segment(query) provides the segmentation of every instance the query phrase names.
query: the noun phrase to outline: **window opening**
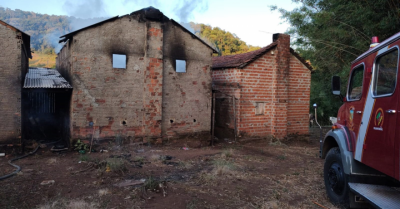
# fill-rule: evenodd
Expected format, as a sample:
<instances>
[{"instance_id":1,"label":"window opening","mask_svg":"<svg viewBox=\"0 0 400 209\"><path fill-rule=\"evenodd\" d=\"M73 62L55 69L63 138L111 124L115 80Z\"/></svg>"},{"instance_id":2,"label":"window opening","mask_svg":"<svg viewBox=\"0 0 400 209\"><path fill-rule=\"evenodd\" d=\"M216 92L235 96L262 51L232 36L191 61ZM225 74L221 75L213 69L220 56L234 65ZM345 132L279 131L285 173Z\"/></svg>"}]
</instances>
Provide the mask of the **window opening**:
<instances>
[{"instance_id":1,"label":"window opening","mask_svg":"<svg viewBox=\"0 0 400 209\"><path fill-rule=\"evenodd\" d=\"M256 115L264 115L265 103L256 103L256 107L255 112Z\"/></svg>"},{"instance_id":2,"label":"window opening","mask_svg":"<svg viewBox=\"0 0 400 209\"><path fill-rule=\"evenodd\" d=\"M362 94L363 80L364 67L363 65L353 69L352 75L350 81L349 89L348 94L349 97L347 98L351 101L352 100L357 100L361 99Z\"/></svg>"},{"instance_id":3,"label":"window opening","mask_svg":"<svg viewBox=\"0 0 400 209\"><path fill-rule=\"evenodd\" d=\"M395 90L396 83L397 77L398 55L398 51L397 49L395 50L390 52L380 57L376 60L374 75L374 83L373 92L375 96L387 96L392 94Z\"/></svg>"},{"instance_id":4,"label":"window opening","mask_svg":"<svg viewBox=\"0 0 400 209\"><path fill-rule=\"evenodd\" d=\"M176 60L176 72L183 73L187 72L186 71L186 61L184 60Z\"/></svg>"},{"instance_id":5,"label":"window opening","mask_svg":"<svg viewBox=\"0 0 400 209\"><path fill-rule=\"evenodd\" d=\"M113 61L112 59L113 68L119 68L126 69L126 55L117 54L113 54Z\"/></svg>"}]
</instances>

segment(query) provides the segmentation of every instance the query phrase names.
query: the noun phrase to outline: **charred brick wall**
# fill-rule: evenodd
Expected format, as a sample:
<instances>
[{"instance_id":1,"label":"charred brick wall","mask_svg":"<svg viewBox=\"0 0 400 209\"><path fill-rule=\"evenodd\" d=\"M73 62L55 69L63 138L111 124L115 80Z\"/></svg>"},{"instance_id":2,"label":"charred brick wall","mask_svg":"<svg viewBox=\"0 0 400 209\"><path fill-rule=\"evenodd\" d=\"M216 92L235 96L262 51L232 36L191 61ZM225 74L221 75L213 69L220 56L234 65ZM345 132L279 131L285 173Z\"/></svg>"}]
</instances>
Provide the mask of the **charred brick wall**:
<instances>
[{"instance_id":1,"label":"charred brick wall","mask_svg":"<svg viewBox=\"0 0 400 209\"><path fill-rule=\"evenodd\" d=\"M3 24L0 24L0 73L0 113L1 117L0 126L0 144L12 143L16 144L20 143L21 135L21 94L23 73L27 71L28 65L28 57L23 46L22 34L13 28Z\"/></svg>"},{"instance_id":2,"label":"charred brick wall","mask_svg":"<svg viewBox=\"0 0 400 209\"><path fill-rule=\"evenodd\" d=\"M71 126L72 138L87 138L91 136L92 130L88 123L93 122L98 132L99 138L111 138L121 135L128 137L142 136L149 131L145 129L145 120L158 111L149 105L152 96L157 101L157 94L145 94L144 90L149 88L148 85L161 81L161 77L150 77L155 74L153 64L158 63L157 58L151 58L152 54L145 53L147 47L159 48L163 46L146 45L151 41L146 42L148 34L148 26L144 23L128 17L123 17L82 31L74 35L72 39L64 46L57 58L57 64L61 72L68 75L73 86L73 91L71 105ZM113 68L112 61L113 54L126 54L126 69ZM147 72L150 67L153 72Z\"/></svg>"},{"instance_id":3,"label":"charred brick wall","mask_svg":"<svg viewBox=\"0 0 400 209\"><path fill-rule=\"evenodd\" d=\"M164 69L163 76L164 80L163 85L163 103L162 134L167 137L197 133L204 133L209 134L210 130L211 114L212 80L211 78L212 50L190 34L177 25L172 22L166 22L164 28ZM186 61L186 73L176 72L176 68L175 64L177 59Z\"/></svg>"},{"instance_id":4,"label":"charred brick wall","mask_svg":"<svg viewBox=\"0 0 400 209\"><path fill-rule=\"evenodd\" d=\"M143 16L133 14L122 17L82 31L76 34L66 44L57 56L57 68L74 86L71 105L71 120L72 138L87 138L91 136L93 130L88 124L93 121L100 138L112 138L118 135L125 137L143 137L158 138L169 136L176 136L201 132L209 133L210 127L211 105L211 73L210 69L212 50L167 19L155 21L143 19ZM123 54L127 56L126 69L117 69L112 67L112 54ZM187 73L175 73L175 59L185 59L187 64Z\"/></svg>"}]
</instances>

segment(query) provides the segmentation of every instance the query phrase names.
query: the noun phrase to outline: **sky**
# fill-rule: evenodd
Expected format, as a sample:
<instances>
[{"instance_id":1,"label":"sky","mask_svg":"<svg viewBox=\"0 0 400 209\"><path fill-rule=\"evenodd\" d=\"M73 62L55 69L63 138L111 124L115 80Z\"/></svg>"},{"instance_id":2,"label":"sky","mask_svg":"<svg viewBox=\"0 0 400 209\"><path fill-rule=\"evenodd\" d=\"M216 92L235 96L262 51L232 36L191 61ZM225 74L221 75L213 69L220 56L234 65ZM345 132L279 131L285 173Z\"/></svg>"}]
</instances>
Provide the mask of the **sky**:
<instances>
[{"instance_id":1,"label":"sky","mask_svg":"<svg viewBox=\"0 0 400 209\"><path fill-rule=\"evenodd\" d=\"M63 15L74 16L83 18L104 17L108 17L128 14L134 11L150 6L156 7L168 17L181 22L190 22L201 23L217 27L235 34L241 39L250 45L262 47L272 43L272 33L285 33L288 29L289 25L282 20L278 11L270 11L269 6L273 5L287 10L291 10L300 6L290 0L220 0L0 0L0 6L5 8L16 9L44 14L55 15Z\"/></svg>"}]
</instances>

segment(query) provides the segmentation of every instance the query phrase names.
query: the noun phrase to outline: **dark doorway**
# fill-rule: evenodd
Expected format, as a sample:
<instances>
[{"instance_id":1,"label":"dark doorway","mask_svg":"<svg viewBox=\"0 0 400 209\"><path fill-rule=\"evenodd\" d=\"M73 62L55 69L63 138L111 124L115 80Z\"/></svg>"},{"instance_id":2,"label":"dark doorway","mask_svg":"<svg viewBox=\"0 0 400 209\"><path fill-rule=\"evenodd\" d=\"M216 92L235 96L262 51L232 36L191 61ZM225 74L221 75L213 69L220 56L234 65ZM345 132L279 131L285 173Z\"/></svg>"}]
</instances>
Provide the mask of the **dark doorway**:
<instances>
[{"instance_id":1,"label":"dark doorway","mask_svg":"<svg viewBox=\"0 0 400 209\"><path fill-rule=\"evenodd\" d=\"M23 139L31 140L35 140L42 143L48 143L62 141L68 146L70 134L70 111L71 89L28 89L23 91L22 100L22 135Z\"/></svg>"}]
</instances>

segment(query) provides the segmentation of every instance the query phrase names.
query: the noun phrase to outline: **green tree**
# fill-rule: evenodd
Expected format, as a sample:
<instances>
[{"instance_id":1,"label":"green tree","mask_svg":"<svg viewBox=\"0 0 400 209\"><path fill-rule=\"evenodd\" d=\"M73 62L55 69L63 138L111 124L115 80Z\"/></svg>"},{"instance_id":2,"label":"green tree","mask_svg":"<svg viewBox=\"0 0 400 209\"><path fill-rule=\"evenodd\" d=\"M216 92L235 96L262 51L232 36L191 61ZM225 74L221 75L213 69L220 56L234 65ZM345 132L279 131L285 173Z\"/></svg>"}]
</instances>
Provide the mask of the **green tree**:
<instances>
[{"instance_id":1,"label":"green tree","mask_svg":"<svg viewBox=\"0 0 400 209\"><path fill-rule=\"evenodd\" d=\"M248 45L243 41L236 35L221 29L217 27L212 27L208 25L202 24L191 23L190 24L194 30L196 35L206 40L206 42L210 44L216 48L219 53L218 56L229 55L239 54L248 52L260 49L260 47Z\"/></svg>"},{"instance_id":2,"label":"green tree","mask_svg":"<svg viewBox=\"0 0 400 209\"><path fill-rule=\"evenodd\" d=\"M338 108L342 104L339 99L331 94L331 79L332 75L339 75L342 79L343 94L345 93L351 62L364 52L369 49L370 41L372 36L379 36L381 41L400 31L400 1L384 0L292 0L299 3L299 7L291 11L286 10L271 6L272 10L279 10L282 18L288 22L291 26L287 32L293 37L292 43L304 58L310 61L316 71L312 74L311 95L311 104L316 103L320 106L319 118L327 121L329 116L336 116Z\"/></svg>"}]
</instances>

